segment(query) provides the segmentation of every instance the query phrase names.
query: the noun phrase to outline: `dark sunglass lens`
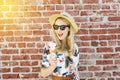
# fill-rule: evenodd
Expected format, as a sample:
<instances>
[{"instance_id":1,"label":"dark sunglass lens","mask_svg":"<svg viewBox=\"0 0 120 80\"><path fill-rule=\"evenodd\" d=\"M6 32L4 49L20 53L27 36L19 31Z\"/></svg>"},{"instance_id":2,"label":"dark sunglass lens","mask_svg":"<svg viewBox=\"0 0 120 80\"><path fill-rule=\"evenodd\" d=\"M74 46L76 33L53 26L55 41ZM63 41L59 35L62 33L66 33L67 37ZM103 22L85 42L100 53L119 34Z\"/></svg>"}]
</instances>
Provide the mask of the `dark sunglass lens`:
<instances>
[{"instance_id":1,"label":"dark sunglass lens","mask_svg":"<svg viewBox=\"0 0 120 80\"><path fill-rule=\"evenodd\" d=\"M65 30L66 26L67 25L61 25L60 28L61 30Z\"/></svg>"},{"instance_id":2,"label":"dark sunglass lens","mask_svg":"<svg viewBox=\"0 0 120 80\"><path fill-rule=\"evenodd\" d=\"M57 25L53 25L53 28L56 30L58 30L59 26Z\"/></svg>"}]
</instances>

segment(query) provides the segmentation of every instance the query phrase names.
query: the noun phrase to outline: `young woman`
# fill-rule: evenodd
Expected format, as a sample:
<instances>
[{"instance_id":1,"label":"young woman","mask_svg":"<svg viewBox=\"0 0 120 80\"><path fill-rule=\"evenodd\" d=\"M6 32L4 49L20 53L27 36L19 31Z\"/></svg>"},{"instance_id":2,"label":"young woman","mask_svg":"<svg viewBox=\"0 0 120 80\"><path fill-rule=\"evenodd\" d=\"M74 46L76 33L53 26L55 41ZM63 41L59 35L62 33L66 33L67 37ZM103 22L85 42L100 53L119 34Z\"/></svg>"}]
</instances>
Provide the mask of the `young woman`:
<instances>
[{"instance_id":1,"label":"young woman","mask_svg":"<svg viewBox=\"0 0 120 80\"><path fill-rule=\"evenodd\" d=\"M50 16L49 21L52 27L53 36L54 42L50 42L46 43L44 51L43 59L42 61L41 76L44 77L51 75L52 75L52 80L79 80L78 71L77 66L79 62L79 54L77 45L74 42L74 32L75 34L78 30L78 28L73 19L68 13L60 13L62 14L57 14Z\"/></svg>"}]
</instances>

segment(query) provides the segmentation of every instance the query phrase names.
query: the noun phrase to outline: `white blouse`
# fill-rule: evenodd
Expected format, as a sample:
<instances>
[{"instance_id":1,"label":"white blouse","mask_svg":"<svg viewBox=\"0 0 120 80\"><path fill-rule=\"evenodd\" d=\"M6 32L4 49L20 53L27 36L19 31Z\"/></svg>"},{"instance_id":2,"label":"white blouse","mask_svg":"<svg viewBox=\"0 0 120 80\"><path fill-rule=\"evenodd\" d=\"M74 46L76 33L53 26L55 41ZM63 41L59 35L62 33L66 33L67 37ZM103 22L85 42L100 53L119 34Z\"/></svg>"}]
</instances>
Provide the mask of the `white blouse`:
<instances>
[{"instance_id":1,"label":"white blouse","mask_svg":"<svg viewBox=\"0 0 120 80\"><path fill-rule=\"evenodd\" d=\"M49 58L50 54L55 55L53 56L57 56L57 65L53 73L53 75L59 76L68 75L74 73L79 62L79 54L77 45L73 46L75 47L75 51L74 55L69 57L70 56L65 56L64 53L59 52L55 53L54 52L50 53L51 51L49 50L54 50L56 45L55 43L51 42L50 42L46 45L48 45L50 49L47 49L45 46L44 53L42 61L42 67L47 68L45 67L49 67Z\"/></svg>"}]
</instances>

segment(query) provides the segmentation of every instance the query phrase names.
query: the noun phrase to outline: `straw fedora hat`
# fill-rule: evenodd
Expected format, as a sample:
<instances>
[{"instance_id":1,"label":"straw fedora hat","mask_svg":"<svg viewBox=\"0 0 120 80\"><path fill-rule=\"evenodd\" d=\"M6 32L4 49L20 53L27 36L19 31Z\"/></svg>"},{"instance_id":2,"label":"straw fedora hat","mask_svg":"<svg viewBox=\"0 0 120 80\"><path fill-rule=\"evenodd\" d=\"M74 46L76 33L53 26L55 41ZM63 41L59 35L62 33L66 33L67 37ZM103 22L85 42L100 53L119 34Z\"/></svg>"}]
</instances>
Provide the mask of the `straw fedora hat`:
<instances>
[{"instance_id":1,"label":"straw fedora hat","mask_svg":"<svg viewBox=\"0 0 120 80\"><path fill-rule=\"evenodd\" d=\"M78 32L78 28L72 16L69 14L65 12L64 12L60 14L55 14L49 17L49 21L52 26L54 25L55 20L59 17L65 18L65 19L69 21L73 29L74 33L77 33Z\"/></svg>"}]
</instances>

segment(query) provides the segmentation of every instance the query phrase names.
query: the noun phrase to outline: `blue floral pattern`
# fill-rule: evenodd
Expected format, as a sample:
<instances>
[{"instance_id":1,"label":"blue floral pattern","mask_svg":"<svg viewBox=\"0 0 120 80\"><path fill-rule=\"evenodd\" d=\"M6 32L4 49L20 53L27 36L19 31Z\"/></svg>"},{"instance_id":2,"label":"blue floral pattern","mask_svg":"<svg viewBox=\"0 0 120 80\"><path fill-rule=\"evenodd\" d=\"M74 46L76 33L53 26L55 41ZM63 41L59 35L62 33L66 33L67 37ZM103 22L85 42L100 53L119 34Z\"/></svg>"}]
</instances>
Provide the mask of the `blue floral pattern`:
<instances>
[{"instance_id":1,"label":"blue floral pattern","mask_svg":"<svg viewBox=\"0 0 120 80\"><path fill-rule=\"evenodd\" d=\"M77 67L79 60L79 54L77 46L75 46L76 49L74 55L70 57L69 56L65 56L64 54L59 52L55 53L51 53L54 54L57 56L57 65L53 73L53 75L60 76L71 74L74 72L75 72L75 68ZM49 55L51 54L49 50L45 47L44 52L42 63L42 67L48 67L49 65ZM50 48L52 47L53 49L53 46L48 44ZM51 43L54 44L56 43Z\"/></svg>"}]
</instances>

